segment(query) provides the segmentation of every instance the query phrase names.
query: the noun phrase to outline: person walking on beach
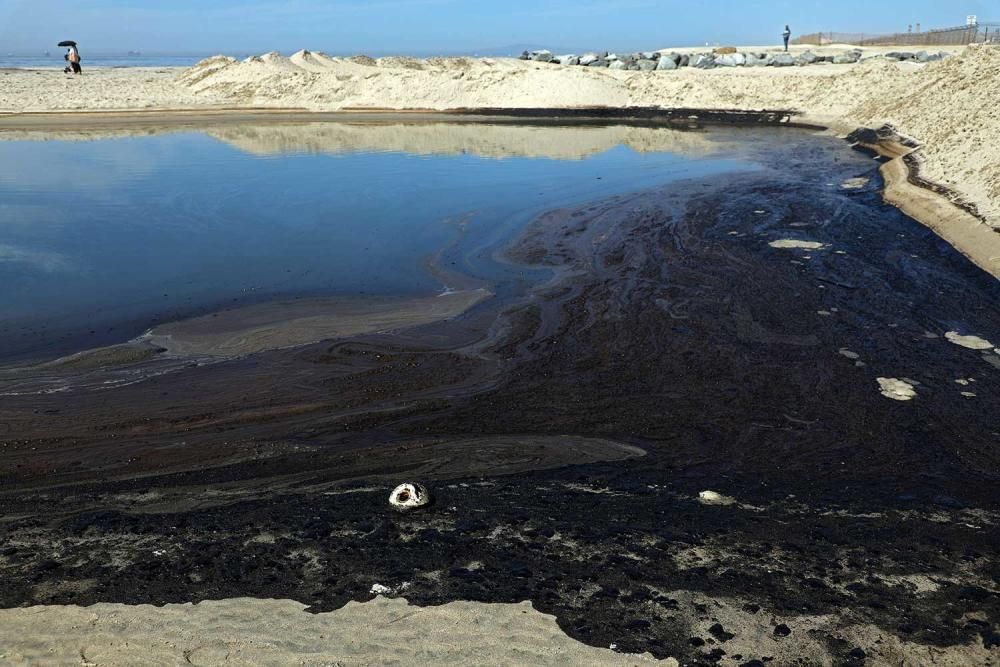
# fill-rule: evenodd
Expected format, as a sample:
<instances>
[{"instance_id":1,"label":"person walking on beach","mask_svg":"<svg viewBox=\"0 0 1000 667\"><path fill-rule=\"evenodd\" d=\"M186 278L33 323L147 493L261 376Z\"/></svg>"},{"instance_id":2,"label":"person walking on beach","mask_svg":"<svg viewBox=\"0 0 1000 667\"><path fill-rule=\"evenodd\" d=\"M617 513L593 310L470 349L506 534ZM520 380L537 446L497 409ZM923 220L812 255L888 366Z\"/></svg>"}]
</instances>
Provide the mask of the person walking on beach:
<instances>
[{"instance_id":1,"label":"person walking on beach","mask_svg":"<svg viewBox=\"0 0 1000 667\"><path fill-rule=\"evenodd\" d=\"M80 55L77 46L74 44L68 47L68 51L66 57L69 63L69 67L73 74L82 74L82 69L80 65Z\"/></svg>"},{"instance_id":2,"label":"person walking on beach","mask_svg":"<svg viewBox=\"0 0 1000 667\"><path fill-rule=\"evenodd\" d=\"M788 53L789 42L791 34L790 26L786 25L784 31L783 30L784 51Z\"/></svg>"}]
</instances>

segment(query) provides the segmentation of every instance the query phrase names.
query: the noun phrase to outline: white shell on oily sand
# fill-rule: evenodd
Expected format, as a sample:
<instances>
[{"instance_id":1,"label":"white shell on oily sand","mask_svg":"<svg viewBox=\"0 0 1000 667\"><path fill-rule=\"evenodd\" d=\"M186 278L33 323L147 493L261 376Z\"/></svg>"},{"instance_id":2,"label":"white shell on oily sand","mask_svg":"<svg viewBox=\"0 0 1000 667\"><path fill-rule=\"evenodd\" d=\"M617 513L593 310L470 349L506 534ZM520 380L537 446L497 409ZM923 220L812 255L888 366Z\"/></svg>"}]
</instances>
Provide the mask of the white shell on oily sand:
<instances>
[{"instance_id":1,"label":"white shell on oily sand","mask_svg":"<svg viewBox=\"0 0 1000 667\"><path fill-rule=\"evenodd\" d=\"M405 483L396 487L392 492L389 499L390 505L399 510L410 510L425 506L430 502L430 495L428 491L424 486L414 483Z\"/></svg>"},{"instance_id":2,"label":"white shell on oily sand","mask_svg":"<svg viewBox=\"0 0 1000 667\"><path fill-rule=\"evenodd\" d=\"M813 250L825 248L825 244L818 242L797 240L795 239L780 239L769 243L769 247L780 249L804 249Z\"/></svg>"},{"instance_id":3,"label":"white shell on oily sand","mask_svg":"<svg viewBox=\"0 0 1000 667\"><path fill-rule=\"evenodd\" d=\"M911 400L916 397L916 389L910 384L902 380L894 378L878 378L878 381L882 395L888 398L899 401L906 401Z\"/></svg>"},{"instance_id":4,"label":"white shell on oily sand","mask_svg":"<svg viewBox=\"0 0 1000 667\"><path fill-rule=\"evenodd\" d=\"M698 499L702 504L711 505L730 505L735 503L735 499L731 497L723 495L717 492L710 490L706 490L699 493Z\"/></svg>"},{"instance_id":5,"label":"white shell on oily sand","mask_svg":"<svg viewBox=\"0 0 1000 667\"><path fill-rule=\"evenodd\" d=\"M971 349L978 350L986 350L994 348L993 344L989 341L979 337L970 335L961 335L957 332L951 331L945 334L946 339L950 342L957 345Z\"/></svg>"}]
</instances>

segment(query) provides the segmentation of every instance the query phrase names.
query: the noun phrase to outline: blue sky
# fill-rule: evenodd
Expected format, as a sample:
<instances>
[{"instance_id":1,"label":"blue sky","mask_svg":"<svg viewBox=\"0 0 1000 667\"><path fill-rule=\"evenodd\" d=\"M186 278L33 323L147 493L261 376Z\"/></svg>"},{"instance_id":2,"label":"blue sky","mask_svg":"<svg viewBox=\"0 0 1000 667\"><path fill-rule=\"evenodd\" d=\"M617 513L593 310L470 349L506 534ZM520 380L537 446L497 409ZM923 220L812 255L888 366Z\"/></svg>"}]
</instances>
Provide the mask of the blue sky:
<instances>
[{"instance_id":1,"label":"blue sky","mask_svg":"<svg viewBox=\"0 0 1000 667\"><path fill-rule=\"evenodd\" d=\"M54 48L59 39L76 39L91 53L139 50L151 53L256 53L270 50L291 51L305 48L333 53L444 53L485 51L513 45L544 45L556 49L644 49L712 43L747 44L774 44L785 22L797 33L834 30L849 32L891 32L919 22L925 28L963 24L967 14L978 14L981 20L1000 21L1000 0L413 0L171 0L167 1L117 0L0 0L0 52L35 53Z\"/></svg>"}]
</instances>

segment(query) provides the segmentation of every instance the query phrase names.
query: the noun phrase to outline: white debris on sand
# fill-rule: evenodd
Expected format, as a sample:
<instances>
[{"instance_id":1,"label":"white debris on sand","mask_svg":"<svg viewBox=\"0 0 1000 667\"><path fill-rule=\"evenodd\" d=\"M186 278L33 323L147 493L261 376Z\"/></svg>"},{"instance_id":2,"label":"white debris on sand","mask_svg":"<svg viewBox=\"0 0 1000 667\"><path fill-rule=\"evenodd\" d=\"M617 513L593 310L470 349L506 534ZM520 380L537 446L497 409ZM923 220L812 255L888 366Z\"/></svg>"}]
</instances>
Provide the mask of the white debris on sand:
<instances>
[{"instance_id":1,"label":"white debris on sand","mask_svg":"<svg viewBox=\"0 0 1000 667\"><path fill-rule=\"evenodd\" d=\"M390 495L389 502L392 507L400 511L411 511L425 506L430 503L431 497L427 489L422 485L415 483L405 483L396 487Z\"/></svg>"},{"instance_id":2,"label":"white debris on sand","mask_svg":"<svg viewBox=\"0 0 1000 667\"><path fill-rule=\"evenodd\" d=\"M946 339L952 343L969 349L978 350L986 350L993 349L994 345L989 341L977 336L971 335L962 335L954 331L950 331L945 334Z\"/></svg>"},{"instance_id":3,"label":"white debris on sand","mask_svg":"<svg viewBox=\"0 0 1000 667\"><path fill-rule=\"evenodd\" d=\"M868 184L870 179L865 177L857 177L855 178L847 179L841 184L841 188L851 190L864 188Z\"/></svg>"},{"instance_id":4,"label":"white debris on sand","mask_svg":"<svg viewBox=\"0 0 1000 667\"><path fill-rule=\"evenodd\" d=\"M916 391L913 385L903 380L895 378L878 378L877 380L880 387L880 393L886 397L898 401L909 401L916 397Z\"/></svg>"},{"instance_id":5,"label":"white debris on sand","mask_svg":"<svg viewBox=\"0 0 1000 667\"><path fill-rule=\"evenodd\" d=\"M370 589L370 593L374 595L387 596L397 596L409 589L412 584L409 582L404 582L399 585L390 587L379 583L373 584Z\"/></svg>"},{"instance_id":6,"label":"white debris on sand","mask_svg":"<svg viewBox=\"0 0 1000 667\"><path fill-rule=\"evenodd\" d=\"M816 250L824 248L825 244L818 242L798 240L796 239L782 239L773 241L768 244L770 247L778 249L799 249Z\"/></svg>"},{"instance_id":7,"label":"white debris on sand","mask_svg":"<svg viewBox=\"0 0 1000 667\"><path fill-rule=\"evenodd\" d=\"M702 504L709 505L728 506L736 503L736 501L733 497L727 496L711 490L706 490L699 493L698 499Z\"/></svg>"}]
</instances>

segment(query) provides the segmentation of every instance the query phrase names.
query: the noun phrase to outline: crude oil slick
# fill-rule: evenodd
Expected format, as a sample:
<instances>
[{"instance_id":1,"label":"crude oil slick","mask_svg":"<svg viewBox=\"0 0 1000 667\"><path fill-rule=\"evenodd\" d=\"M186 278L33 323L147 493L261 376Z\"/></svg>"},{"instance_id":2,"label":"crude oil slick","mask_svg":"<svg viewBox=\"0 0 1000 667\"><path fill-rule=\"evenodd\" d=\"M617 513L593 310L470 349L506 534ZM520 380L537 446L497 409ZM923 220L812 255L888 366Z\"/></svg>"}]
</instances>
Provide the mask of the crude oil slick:
<instances>
[{"instance_id":1,"label":"crude oil slick","mask_svg":"<svg viewBox=\"0 0 1000 667\"><path fill-rule=\"evenodd\" d=\"M323 126L302 134L331 144L289 142L299 131L260 127L210 129L226 143L195 132L99 142L0 145L0 164L17 163L32 180L4 171L3 284L5 367L0 374L0 491L8 540L0 551L0 606L67 605L177 604L237 598L292 600L272 607L325 614L382 595L421 605L529 602L571 637L594 647L694 664L849 664L945 661L985 665L995 656L1000 602L995 593L1000 366L1000 286L925 228L882 202L877 161L835 139L787 127L678 132L652 127L501 127L356 130ZM87 188L37 180L54 159L94 159ZM399 513L386 500L405 481L424 484L434 503ZM363 326L371 313L336 309L369 301L385 305L385 326ZM428 315L426 300L476 291L481 296ZM381 601L364 613L407 607ZM324 615L296 627L322 628ZM404 151L400 137L421 138Z\"/></svg>"}]
</instances>

